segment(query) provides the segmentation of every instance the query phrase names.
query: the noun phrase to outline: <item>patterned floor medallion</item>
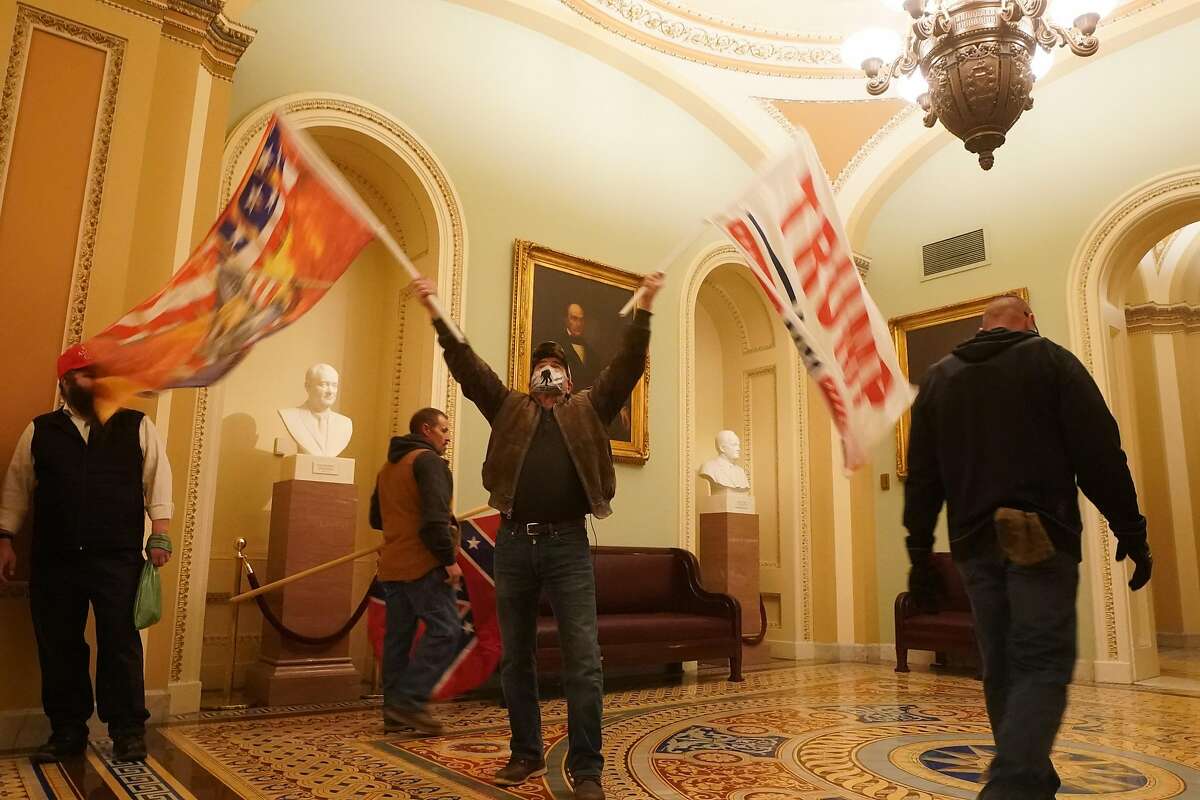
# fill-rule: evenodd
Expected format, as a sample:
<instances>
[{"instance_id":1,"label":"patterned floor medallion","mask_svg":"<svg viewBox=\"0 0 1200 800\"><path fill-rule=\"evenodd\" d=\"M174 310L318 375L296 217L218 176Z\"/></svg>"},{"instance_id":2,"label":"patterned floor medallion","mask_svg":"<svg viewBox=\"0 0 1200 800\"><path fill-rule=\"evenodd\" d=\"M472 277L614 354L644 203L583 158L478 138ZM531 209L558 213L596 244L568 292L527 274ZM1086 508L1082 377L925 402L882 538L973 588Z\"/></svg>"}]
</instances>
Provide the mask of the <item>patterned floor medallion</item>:
<instances>
[{"instance_id":1,"label":"patterned floor medallion","mask_svg":"<svg viewBox=\"0 0 1200 800\"><path fill-rule=\"evenodd\" d=\"M972 679L924 674L897 675L885 667L848 665L800 665L751 673L742 685L715 680L614 692L606 696L604 783L610 798L629 800L964 800L975 798L993 751L979 683ZM549 775L523 786L499 789L488 778L508 758L506 715L494 702L460 702L438 708L450 734L429 738L384 734L378 707L344 707L320 713L255 714L178 722L162 731L175 752L217 778L232 794L245 798L345 798L419 800L554 800L571 796L564 768L567 747L564 702L555 699L542 705ZM1054 757L1064 783L1059 799L1077 797L1146 800L1200 797L1200 698L1091 686L1075 686ZM167 791L142 796L180 797L185 789L157 764L138 780L165 782ZM0 768L0 785L13 785L12 771Z\"/></svg>"}]
</instances>

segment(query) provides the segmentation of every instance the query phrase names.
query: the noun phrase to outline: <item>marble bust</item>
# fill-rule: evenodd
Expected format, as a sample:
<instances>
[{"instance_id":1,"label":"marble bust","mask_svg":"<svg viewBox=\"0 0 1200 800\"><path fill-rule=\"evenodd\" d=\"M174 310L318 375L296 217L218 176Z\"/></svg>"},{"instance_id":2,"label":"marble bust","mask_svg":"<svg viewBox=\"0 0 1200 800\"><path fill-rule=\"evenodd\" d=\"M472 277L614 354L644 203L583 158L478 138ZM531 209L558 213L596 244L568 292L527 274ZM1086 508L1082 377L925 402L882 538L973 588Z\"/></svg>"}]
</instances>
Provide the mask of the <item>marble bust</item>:
<instances>
[{"instance_id":1,"label":"marble bust","mask_svg":"<svg viewBox=\"0 0 1200 800\"><path fill-rule=\"evenodd\" d=\"M332 411L332 407L338 397L339 373L330 365L321 363L311 367L306 371L305 382L308 398L304 404L295 408L281 408L278 412L300 453L325 457L337 457L347 447L353 432L353 424L350 418Z\"/></svg>"},{"instance_id":2,"label":"marble bust","mask_svg":"<svg viewBox=\"0 0 1200 800\"><path fill-rule=\"evenodd\" d=\"M716 439L718 457L705 462L700 468L700 475L709 481L711 495L730 493L744 493L749 491L750 486L745 470L735 463L740 456L740 440L734 432L726 430L717 434Z\"/></svg>"}]
</instances>

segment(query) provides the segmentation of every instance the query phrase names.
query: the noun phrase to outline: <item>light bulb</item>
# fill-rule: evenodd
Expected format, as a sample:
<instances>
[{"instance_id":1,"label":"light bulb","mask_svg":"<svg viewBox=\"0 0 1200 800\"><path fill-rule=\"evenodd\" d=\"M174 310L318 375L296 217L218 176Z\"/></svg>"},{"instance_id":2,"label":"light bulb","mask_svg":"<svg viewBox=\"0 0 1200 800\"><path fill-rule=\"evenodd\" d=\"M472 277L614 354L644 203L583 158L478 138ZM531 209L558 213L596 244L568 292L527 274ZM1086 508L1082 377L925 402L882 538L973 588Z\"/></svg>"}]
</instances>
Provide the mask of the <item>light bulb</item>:
<instances>
[{"instance_id":1,"label":"light bulb","mask_svg":"<svg viewBox=\"0 0 1200 800\"><path fill-rule=\"evenodd\" d=\"M1055 62L1055 57L1053 53L1047 51L1037 47L1031 61L1031 70L1036 80L1040 79L1046 75L1052 68Z\"/></svg>"},{"instance_id":2,"label":"light bulb","mask_svg":"<svg viewBox=\"0 0 1200 800\"><path fill-rule=\"evenodd\" d=\"M929 86L927 81L920 71L916 70L912 74L902 76L894 82L899 95L909 102L916 104L920 96L929 91Z\"/></svg>"},{"instance_id":3,"label":"light bulb","mask_svg":"<svg viewBox=\"0 0 1200 800\"><path fill-rule=\"evenodd\" d=\"M1117 7L1117 0L1051 0L1047 11L1047 15L1053 23L1065 27L1072 27L1076 20L1088 13L1096 13L1102 18L1112 12Z\"/></svg>"},{"instance_id":4,"label":"light bulb","mask_svg":"<svg viewBox=\"0 0 1200 800\"><path fill-rule=\"evenodd\" d=\"M881 28L869 28L853 34L845 39L841 46L841 56L843 63L852 68L859 68L870 58L878 58L887 63L894 61L903 51L903 43L899 34L892 30Z\"/></svg>"}]
</instances>

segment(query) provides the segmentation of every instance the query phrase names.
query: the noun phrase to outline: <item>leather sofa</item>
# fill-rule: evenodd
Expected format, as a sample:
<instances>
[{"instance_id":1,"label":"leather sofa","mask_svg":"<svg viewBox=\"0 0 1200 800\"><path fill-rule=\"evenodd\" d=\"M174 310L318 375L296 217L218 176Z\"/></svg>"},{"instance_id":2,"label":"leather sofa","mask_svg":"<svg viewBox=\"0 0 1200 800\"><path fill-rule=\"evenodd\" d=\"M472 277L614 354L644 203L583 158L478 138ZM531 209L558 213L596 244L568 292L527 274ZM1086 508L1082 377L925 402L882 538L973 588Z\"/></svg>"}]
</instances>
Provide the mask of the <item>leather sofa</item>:
<instances>
[{"instance_id":1,"label":"leather sofa","mask_svg":"<svg viewBox=\"0 0 1200 800\"><path fill-rule=\"evenodd\" d=\"M962 653L973 656L978 652L971 606L960 574L949 553L934 553L931 558L941 580L941 590L938 594L936 609L931 613L918 608L912 596L907 592L900 593L895 600L895 636L897 659L896 672L909 672L907 654L910 649L934 651L938 657L938 662L944 662L946 652Z\"/></svg>"},{"instance_id":2,"label":"leather sofa","mask_svg":"<svg viewBox=\"0 0 1200 800\"><path fill-rule=\"evenodd\" d=\"M692 553L676 548L621 547L593 547L597 600L598 636L604 665L655 665L705 659L729 659L730 681L741 681L741 615L738 600L728 595L706 591L700 586L698 561ZM537 628L537 655L539 671L551 672L561 669L561 653L550 603L543 596Z\"/></svg>"}]
</instances>

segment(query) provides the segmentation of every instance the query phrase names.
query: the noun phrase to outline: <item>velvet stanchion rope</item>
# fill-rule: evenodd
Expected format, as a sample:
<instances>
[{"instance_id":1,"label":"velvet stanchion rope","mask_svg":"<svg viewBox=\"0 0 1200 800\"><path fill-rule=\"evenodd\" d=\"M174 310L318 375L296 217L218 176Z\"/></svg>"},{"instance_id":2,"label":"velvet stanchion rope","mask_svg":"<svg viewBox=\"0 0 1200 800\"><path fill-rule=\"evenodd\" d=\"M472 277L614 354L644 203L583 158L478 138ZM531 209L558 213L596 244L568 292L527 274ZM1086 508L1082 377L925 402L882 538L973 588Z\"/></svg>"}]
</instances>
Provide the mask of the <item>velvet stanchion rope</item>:
<instances>
[{"instance_id":1,"label":"velvet stanchion rope","mask_svg":"<svg viewBox=\"0 0 1200 800\"><path fill-rule=\"evenodd\" d=\"M285 626L268 606L264 597L260 596L253 598L264 618L286 639L308 645L319 646L333 644L346 636L358 622L367 608L370 597L370 586L348 621L338 630L328 635L316 637L298 633ZM257 575L252 571L248 571L246 576L251 589L256 589L260 586Z\"/></svg>"}]
</instances>

